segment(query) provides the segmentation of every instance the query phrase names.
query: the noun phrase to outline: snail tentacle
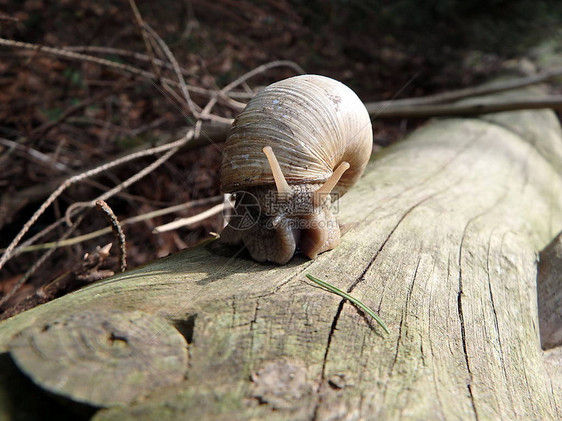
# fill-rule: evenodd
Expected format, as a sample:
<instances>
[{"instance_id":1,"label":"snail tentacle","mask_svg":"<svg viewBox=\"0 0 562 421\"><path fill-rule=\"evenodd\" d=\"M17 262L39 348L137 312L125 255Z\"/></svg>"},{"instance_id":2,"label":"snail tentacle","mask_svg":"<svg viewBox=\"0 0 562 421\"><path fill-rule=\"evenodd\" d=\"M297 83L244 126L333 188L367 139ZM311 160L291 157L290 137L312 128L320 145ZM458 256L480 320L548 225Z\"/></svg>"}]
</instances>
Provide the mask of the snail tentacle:
<instances>
[{"instance_id":1,"label":"snail tentacle","mask_svg":"<svg viewBox=\"0 0 562 421\"><path fill-rule=\"evenodd\" d=\"M292 191L284 176L275 154L270 146L263 147L263 151L266 156L270 166L278 192L281 194L290 195Z\"/></svg>"},{"instance_id":2,"label":"snail tentacle","mask_svg":"<svg viewBox=\"0 0 562 421\"><path fill-rule=\"evenodd\" d=\"M348 162L344 161L337 167L333 174L329 178L318 190L314 192L313 199L313 206L316 207L320 206L323 198L327 195L330 194L337 184L344 173L350 168L350 164Z\"/></svg>"}]
</instances>

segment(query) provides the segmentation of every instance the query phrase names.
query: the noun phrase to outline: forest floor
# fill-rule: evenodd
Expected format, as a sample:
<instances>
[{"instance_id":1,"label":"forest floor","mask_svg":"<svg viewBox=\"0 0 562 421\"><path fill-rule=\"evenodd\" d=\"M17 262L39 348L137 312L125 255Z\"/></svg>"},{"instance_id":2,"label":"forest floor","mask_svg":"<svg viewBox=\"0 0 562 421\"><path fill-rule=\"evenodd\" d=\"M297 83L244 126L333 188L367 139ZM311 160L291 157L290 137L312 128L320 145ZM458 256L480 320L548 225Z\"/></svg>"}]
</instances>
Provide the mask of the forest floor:
<instances>
[{"instance_id":1,"label":"forest floor","mask_svg":"<svg viewBox=\"0 0 562 421\"><path fill-rule=\"evenodd\" d=\"M40 205L66 178L130 152L180 138L194 122L190 112L157 83L84 60L69 60L42 52L0 46L0 248L5 248ZM376 28L341 27L336 10L323 10L323 20L314 19L319 10L296 9L290 1L251 1L213 0L174 1L164 7L144 1L137 2L144 21L163 38L185 73L185 83L216 92L249 70L276 60L291 60L309 73L325 74L351 86L364 101L414 97L474 84L500 69L503 57L471 51L448 52L451 62L410 52L393 38L376 32ZM152 61L126 56L126 51L149 55L133 13L126 2L69 0L50 2L42 0L11 1L0 0L0 37L52 47L85 47L74 51L153 71ZM162 166L107 202L120 220L174 205L219 196L219 172L222 144L215 144L190 150L180 150ZM213 205L207 204L125 226L129 268L193 245L221 230L223 221L220 214L186 228L155 235L152 228L175 219L196 214ZM68 188L47 210L23 239L36 234L62 216L72 203L89 201L141 170L156 158L150 157L133 161ZM0 310L13 309L38 288L75 272L82 267L83 255L114 240L111 234L58 249ZM10 260L0 273L0 296L11 290L44 251L26 252ZM419 120L373 120L375 143L381 147L387 146L423 121ZM262 86L297 73L288 66L273 68L247 81L250 87ZM102 229L108 224L99 212L90 212L71 237ZM222 102L213 109L213 114L231 119L237 113ZM99 269L117 271L116 246ZM77 279L55 289L49 299L80 286ZM55 240L63 235L65 227L61 225L39 243ZM204 108L209 96L192 94L193 102ZM164 68L160 74L174 79L174 73Z\"/></svg>"}]
</instances>

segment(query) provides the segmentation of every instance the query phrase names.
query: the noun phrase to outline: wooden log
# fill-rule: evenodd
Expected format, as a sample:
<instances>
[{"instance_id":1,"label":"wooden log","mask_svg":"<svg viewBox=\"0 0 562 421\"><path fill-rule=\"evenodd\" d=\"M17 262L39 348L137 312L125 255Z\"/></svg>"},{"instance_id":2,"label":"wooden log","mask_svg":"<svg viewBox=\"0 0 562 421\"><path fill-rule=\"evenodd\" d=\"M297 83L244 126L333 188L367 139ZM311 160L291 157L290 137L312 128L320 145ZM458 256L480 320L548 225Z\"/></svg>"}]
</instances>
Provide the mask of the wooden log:
<instances>
[{"instance_id":1,"label":"wooden log","mask_svg":"<svg viewBox=\"0 0 562 421\"><path fill-rule=\"evenodd\" d=\"M562 229L562 135L556 116L550 111L521 111L468 119L455 118L430 122L401 142L375 155L363 178L339 203L339 217L345 229L340 247L312 261L297 256L285 267L254 263L239 250L218 250L203 246L162 259L95 284L0 323L0 351L18 354L22 336L43 335L47 325L87 312L142 312L175 325L186 339L188 355L185 378L175 384L157 388L135 402L98 410L95 420L154 419L256 419L281 420L374 419L553 420L562 418L561 354L546 353L540 346L537 308L536 269L537 255ZM388 335L352 305L306 281L307 272L329 282L364 301L378 312L392 332ZM23 360L0 374L1 397L17 409L8 386L20 368L43 387L35 368L29 368ZM105 377L102 385L85 375L84 384L93 389L115 387ZM43 355L31 347L33 358ZM67 345L70 352L82 342ZM4 353L3 367L9 364Z\"/></svg>"}]
</instances>

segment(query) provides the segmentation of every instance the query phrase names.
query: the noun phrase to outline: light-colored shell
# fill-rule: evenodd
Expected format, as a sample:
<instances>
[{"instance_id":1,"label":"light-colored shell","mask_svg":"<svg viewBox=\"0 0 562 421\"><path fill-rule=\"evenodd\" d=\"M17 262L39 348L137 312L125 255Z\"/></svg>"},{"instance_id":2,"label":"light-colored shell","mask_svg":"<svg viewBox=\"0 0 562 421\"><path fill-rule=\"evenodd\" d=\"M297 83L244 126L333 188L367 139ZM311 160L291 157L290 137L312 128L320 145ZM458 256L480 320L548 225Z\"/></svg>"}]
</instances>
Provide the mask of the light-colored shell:
<instances>
[{"instance_id":1,"label":"light-colored shell","mask_svg":"<svg viewBox=\"0 0 562 421\"><path fill-rule=\"evenodd\" d=\"M234 122L225 146L223 162L221 168L221 187L224 192L234 192L249 187L275 183L270 167L262 150L264 146L271 146L280 164L283 174L289 184L322 183L332 175L334 169L344 160L351 165L333 191L342 196L361 175L370 157L372 146L372 128L368 113L362 102L353 91L342 83L324 76L312 75L302 75L283 80L268 86L254 97Z\"/></svg>"}]
</instances>

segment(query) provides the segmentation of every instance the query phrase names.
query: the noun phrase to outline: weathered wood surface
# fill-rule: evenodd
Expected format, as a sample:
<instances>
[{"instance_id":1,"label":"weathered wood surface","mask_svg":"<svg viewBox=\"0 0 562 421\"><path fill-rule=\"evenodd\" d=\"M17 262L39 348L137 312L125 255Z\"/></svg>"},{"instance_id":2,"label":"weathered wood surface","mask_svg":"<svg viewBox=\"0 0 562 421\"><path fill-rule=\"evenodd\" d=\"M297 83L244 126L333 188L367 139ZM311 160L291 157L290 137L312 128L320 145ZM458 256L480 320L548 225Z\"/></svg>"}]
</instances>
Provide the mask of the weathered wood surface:
<instances>
[{"instance_id":1,"label":"weathered wood surface","mask_svg":"<svg viewBox=\"0 0 562 421\"><path fill-rule=\"evenodd\" d=\"M376 156L361 181L340 201L339 218L347 228L340 247L311 261L298 257L285 267L258 264L242 257L221 256L201 247L165 258L101 282L0 323L0 351L7 351L14 335L28 326L39 326L70 314L104 309L139 310L170 320L187 337L189 360L184 381L158 391L135 404L101 410L94 416L96 420L159 419L369 419L553 420L562 418L562 370L558 358L541 350L538 329L536 278L537 254L562 228L562 135L555 115L547 110L494 114L480 119L451 119L431 122L401 142ZM307 272L350 292L377 310L392 331L387 335L353 306L305 281ZM6 402L6 377L1 401Z\"/></svg>"}]
</instances>

